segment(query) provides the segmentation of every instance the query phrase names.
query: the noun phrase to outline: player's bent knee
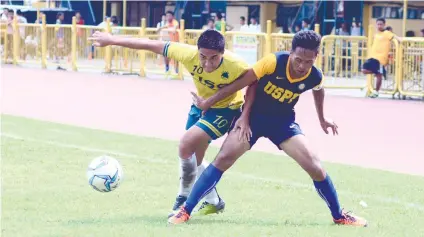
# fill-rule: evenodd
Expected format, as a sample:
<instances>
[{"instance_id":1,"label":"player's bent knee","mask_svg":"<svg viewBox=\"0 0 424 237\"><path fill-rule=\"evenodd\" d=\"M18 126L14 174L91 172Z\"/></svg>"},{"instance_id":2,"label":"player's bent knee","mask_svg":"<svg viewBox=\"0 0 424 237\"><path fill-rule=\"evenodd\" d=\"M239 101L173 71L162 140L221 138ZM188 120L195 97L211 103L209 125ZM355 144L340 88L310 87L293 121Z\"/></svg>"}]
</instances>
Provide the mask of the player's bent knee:
<instances>
[{"instance_id":1,"label":"player's bent knee","mask_svg":"<svg viewBox=\"0 0 424 237\"><path fill-rule=\"evenodd\" d=\"M187 159L192 156L194 152L200 153L199 148L205 149L206 151L208 144L209 140L211 139L209 135L199 128L197 127L192 127L187 131L181 139L179 145L179 154L180 158L185 159Z\"/></svg>"},{"instance_id":2,"label":"player's bent knee","mask_svg":"<svg viewBox=\"0 0 424 237\"><path fill-rule=\"evenodd\" d=\"M186 142L185 143L182 139L179 144L179 157L183 159L187 159L191 157L194 151L193 150L195 149L191 149L191 145Z\"/></svg>"},{"instance_id":3,"label":"player's bent knee","mask_svg":"<svg viewBox=\"0 0 424 237\"><path fill-rule=\"evenodd\" d=\"M236 159L234 159L230 156L224 152L220 152L217 156L213 162L213 165L218 169L224 172L230 168L234 163Z\"/></svg>"}]
</instances>

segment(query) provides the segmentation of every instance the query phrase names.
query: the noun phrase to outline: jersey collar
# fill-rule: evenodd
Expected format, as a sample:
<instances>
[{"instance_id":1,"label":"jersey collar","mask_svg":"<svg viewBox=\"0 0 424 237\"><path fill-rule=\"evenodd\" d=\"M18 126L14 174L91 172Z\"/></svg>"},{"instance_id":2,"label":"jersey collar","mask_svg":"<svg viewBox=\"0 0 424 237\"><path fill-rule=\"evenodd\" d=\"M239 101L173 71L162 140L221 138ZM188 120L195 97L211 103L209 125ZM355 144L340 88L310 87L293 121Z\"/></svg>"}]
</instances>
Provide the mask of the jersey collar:
<instances>
[{"instance_id":1,"label":"jersey collar","mask_svg":"<svg viewBox=\"0 0 424 237\"><path fill-rule=\"evenodd\" d=\"M304 80L310 75L312 68L310 69L309 70L303 77L299 78L293 78L291 77L289 67L290 69L290 59L289 57L287 63L286 68L286 72L287 78L290 83L296 83Z\"/></svg>"}]
</instances>

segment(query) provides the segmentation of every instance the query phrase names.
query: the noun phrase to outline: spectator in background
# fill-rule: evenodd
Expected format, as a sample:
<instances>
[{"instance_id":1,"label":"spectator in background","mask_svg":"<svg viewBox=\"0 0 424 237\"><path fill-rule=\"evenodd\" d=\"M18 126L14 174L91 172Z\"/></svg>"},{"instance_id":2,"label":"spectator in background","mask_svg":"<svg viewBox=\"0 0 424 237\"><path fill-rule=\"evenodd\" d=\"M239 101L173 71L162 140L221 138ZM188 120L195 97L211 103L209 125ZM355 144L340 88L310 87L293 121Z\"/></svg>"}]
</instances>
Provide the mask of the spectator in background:
<instances>
[{"instance_id":1,"label":"spectator in background","mask_svg":"<svg viewBox=\"0 0 424 237\"><path fill-rule=\"evenodd\" d=\"M33 23L38 24L42 24L42 18L44 14L43 12L40 12L38 18L39 19L35 19L37 20Z\"/></svg>"},{"instance_id":2,"label":"spectator in background","mask_svg":"<svg viewBox=\"0 0 424 237\"><path fill-rule=\"evenodd\" d=\"M301 26L297 24L296 24L294 28L294 33L293 31L291 26L288 30L289 30L289 33L293 33L295 34L301 30Z\"/></svg>"},{"instance_id":3,"label":"spectator in background","mask_svg":"<svg viewBox=\"0 0 424 237\"><path fill-rule=\"evenodd\" d=\"M393 28L391 26L387 26L385 30L389 31L393 33Z\"/></svg>"},{"instance_id":4,"label":"spectator in background","mask_svg":"<svg viewBox=\"0 0 424 237\"><path fill-rule=\"evenodd\" d=\"M413 31L407 31L406 33L406 37L415 37L415 32Z\"/></svg>"},{"instance_id":5,"label":"spectator in background","mask_svg":"<svg viewBox=\"0 0 424 237\"><path fill-rule=\"evenodd\" d=\"M2 22L7 22L8 20L9 9L8 8L4 8L3 10L3 14L2 12L0 20Z\"/></svg>"},{"instance_id":6,"label":"spectator in background","mask_svg":"<svg viewBox=\"0 0 424 237\"><path fill-rule=\"evenodd\" d=\"M11 58L13 54L13 25L14 11L10 9L8 10L7 19L7 27L6 31L7 35L7 44L6 46L8 51L8 55L7 59Z\"/></svg>"},{"instance_id":7,"label":"spectator in background","mask_svg":"<svg viewBox=\"0 0 424 237\"><path fill-rule=\"evenodd\" d=\"M76 22L77 25L83 25L85 24L84 20L81 15L80 12L77 11L75 14ZM79 40L79 44L83 43L82 40L84 32L84 29L80 28L77 27L77 36Z\"/></svg>"},{"instance_id":8,"label":"spectator in background","mask_svg":"<svg viewBox=\"0 0 424 237\"><path fill-rule=\"evenodd\" d=\"M177 20L175 19L174 14L172 11L167 11L165 17L165 21L163 25L163 26L160 27L160 30L166 30L170 32L170 31L177 32L175 31L179 28L179 24Z\"/></svg>"},{"instance_id":9,"label":"spectator in background","mask_svg":"<svg viewBox=\"0 0 424 237\"><path fill-rule=\"evenodd\" d=\"M421 31L421 37L424 37L424 27Z\"/></svg>"},{"instance_id":10,"label":"spectator in background","mask_svg":"<svg viewBox=\"0 0 424 237\"><path fill-rule=\"evenodd\" d=\"M355 18L352 24L351 31L351 35L354 36L359 36L363 35L361 33L361 24L356 22L355 23Z\"/></svg>"},{"instance_id":11,"label":"spectator in background","mask_svg":"<svg viewBox=\"0 0 424 237\"><path fill-rule=\"evenodd\" d=\"M62 12L58 12L56 16L56 25L60 25L63 24L64 18L64 13Z\"/></svg>"},{"instance_id":12,"label":"spectator in background","mask_svg":"<svg viewBox=\"0 0 424 237\"><path fill-rule=\"evenodd\" d=\"M112 16L110 22L111 20L111 25L114 26L119 26L120 23L118 17L116 16Z\"/></svg>"},{"instance_id":13,"label":"spectator in background","mask_svg":"<svg viewBox=\"0 0 424 237\"><path fill-rule=\"evenodd\" d=\"M60 26L63 24L64 18L64 13L62 12L58 12L56 18L56 25L55 29L56 33L56 49L54 57L56 59L56 63L60 64L60 59L63 59L65 55L65 35L64 28ZM58 65L57 69L60 70L66 70L59 65Z\"/></svg>"},{"instance_id":14,"label":"spectator in background","mask_svg":"<svg viewBox=\"0 0 424 237\"><path fill-rule=\"evenodd\" d=\"M25 57L25 36L26 38L25 26L21 26L20 25L19 30L20 39L18 48L20 48L20 51L21 59L24 59ZM26 24L28 23L27 20L20 9L18 11L17 9L18 24Z\"/></svg>"},{"instance_id":15,"label":"spectator in background","mask_svg":"<svg viewBox=\"0 0 424 237\"><path fill-rule=\"evenodd\" d=\"M217 31L221 31L222 23L222 22L226 20L224 18L222 14L223 13L218 12L216 15L216 19L217 19L215 23L215 28ZM227 23L225 24L226 30L227 31L229 31L233 29L234 27L230 25Z\"/></svg>"},{"instance_id":16,"label":"spectator in background","mask_svg":"<svg viewBox=\"0 0 424 237\"><path fill-rule=\"evenodd\" d=\"M210 18L205 26L203 26L203 30L209 30L207 29L211 30L215 30L215 20L212 18Z\"/></svg>"},{"instance_id":17,"label":"spectator in background","mask_svg":"<svg viewBox=\"0 0 424 237\"><path fill-rule=\"evenodd\" d=\"M105 29L107 26L107 20L111 18L108 16L104 16L103 21L99 24L97 26L98 28ZM94 56L96 51L94 46L91 46L90 49L89 56L88 54L88 59L93 59ZM91 36L93 34L95 30L100 30L98 29L92 29L90 33Z\"/></svg>"},{"instance_id":18,"label":"spectator in background","mask_svg":"<svg viewBox=\"0 0 424 237\"><path fill-rule=\"evenodd\" d=\"M245 32L249 31L249 27L247 23L246 22L246 18L243 16L241 16L240 19L240 24L241 26L239 31Z\"/></svg>"},{"instance_id":19,"label":"spectator in background","mask_svg":"<svg viewBox=\"0 0 424 237\"><path fill-rule=\"evenodd\" d=\"M87 43L87 35L91 33L90 32L86 33L87 32L85 31L90 29L81 28L77 26L80 25L85 25L85 22L81 15L82 14L78 11L76 11L75 14L77 29L76 33L77 35L78 44L77 47L79 49L85 49L84 52L84 56L88 58L88 59L92 59L92 47L88 44ZM77 50L77 52L82 52L78 50Z\"/></svg>"},{"instance_id":20,"label":"spectator in background","mask_svg":"<svg viewBox=\"0 0 424 237\"><path fill-rule=\"evenodd\" d=\"M164 13L161 18L161 21L157 23L157 28L159 32L160 40L165 40L167 34L168 33L160 29L165 29L167 24L166 17L166 16ZM160 57L160 55L157 56Z\"/></svg>"},{"instance_id":21,"label":"spectator in background","mask_svg":"<svg viewBox=\"0 0 424 237\"><path fill-rule=\"evenodd\" d=\"M342 23L340 28L336 30L336 35L345 36L349 36L350 34L348 30L347 25L346 23Z\"/></svg>"},{"instance_id":22,"label":"spectator in background","mask_svg":"<svg viewBox=\"0 0 424 237\"><path fill-rule=\"evenodd\" d=\"M302 30L310 30L310 26L311 22L308 18L304 18L302 21Z\"/></svg>"},{"instance_id":23,"label":"spectator in background","mask_svg":"<svg viewBox=\"0 0 424 237\"><path fill-rule=\"evenodd\" d=\"M107 24L107 19L111 19L109 18L111 17L105 16L103 20L97 27L102 28L106 28Z\"/></svg>"},{"instance_id":24,"label":"spectator in background","mask_svg":"<svg viewBox=\"0 0 424 237\"><path fill-rule=\"evenodd\" d=\"M120 33L120 30L115 27L118 27L120 22L119 21L118 17L116 16L112 16L110 20L112 29L112 34L116 35Z\"/></svg>"},{"instance_id":25,"label":"spectator in background","mask_svg":"<svg viewBox=\"0 0 424 237\"><path fill-rule=\"evenodd\" d=\"M78 10L75 14L76 20L76 24L79 25L83 25L85 24L84 20L81 15L79 11Z\"/></svg>"},{"instance_id":26,"label":"spectator in background","mask_svg":"<svg viewBox=\"0 0 424 237\"><path fill-rule=\"evenodd\" d=\"M162 38L163 40L167 40L173 42L179 42L179 37L177 29L179 29L179 25L177 20L175 20L173 11L167 11L166 14L166 24L162 27L160 29L162 34ZM166 57L164 58L165 62L165 69L166 73L169 73L169 69L170 59ZM174 64L176 73L178 73L178 64L175 60Z\"/></svg>"},{"instance_id":27,"label":"spectator in background","mask_svg":"<svg viewBox=\"0 0 424 237\"><path fill-rule=\"evenodd\" d=\"M215 28L217 31L221 31L222 21L222 17L223 19L222 13L219 12L217 13L216 14Z\"/></svg>"},{"instance_id":28,"label":"spectator in background","mask_svg":"<svg viewBox=\"0 0 424 237\"><path fill-rule=\"evenodd\" d=\"M250 20L249 31L251 32L255 32L260 33L261 31L261 27L257 20L258 19L254 17L253 16Z\"/></svg>"},{"instance_id":29,"label":"spectator in background","mask_svg":"<svg viewBox=\"0 0 424 237\"><path fill-rule=\"evenodd\" d=\"M159 29L165 26L166 24L166 16L164 13L161 17L161 21L157 23L157 28Z\"/></svg>"}]
</instances>

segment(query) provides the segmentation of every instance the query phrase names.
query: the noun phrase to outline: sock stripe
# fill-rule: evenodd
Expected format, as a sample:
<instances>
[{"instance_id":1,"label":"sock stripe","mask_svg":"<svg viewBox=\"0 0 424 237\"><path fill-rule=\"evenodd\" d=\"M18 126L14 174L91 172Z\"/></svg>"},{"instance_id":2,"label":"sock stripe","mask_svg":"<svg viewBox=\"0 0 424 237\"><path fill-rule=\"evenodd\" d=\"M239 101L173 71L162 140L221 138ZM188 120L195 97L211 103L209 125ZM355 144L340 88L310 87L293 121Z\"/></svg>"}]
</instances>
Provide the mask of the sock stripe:
<instances>
[{"instance_id":1,"label":"sock stripe","mask_svg":"<svg viewBox=\"0 0 424 237\"><path fill-rule=\"evenodd\" d=\"M320 189L316 189L316 190L321 198L325 201L328 207L330 207L330 205L328 201L325 197Z\"/></svg>"},{"instance_id":2,"label":"sock stripe","mask_svg":"<svg viewBox=\"0 0 424 237\"><path fill-rule=\"evenodd\" d=\"M206 190L201 196L199 200L200 200L205 196L212 191L213 187L214 189L217 182L216 180L211 186L211 187Z\"/></svg>"}]
</instances>

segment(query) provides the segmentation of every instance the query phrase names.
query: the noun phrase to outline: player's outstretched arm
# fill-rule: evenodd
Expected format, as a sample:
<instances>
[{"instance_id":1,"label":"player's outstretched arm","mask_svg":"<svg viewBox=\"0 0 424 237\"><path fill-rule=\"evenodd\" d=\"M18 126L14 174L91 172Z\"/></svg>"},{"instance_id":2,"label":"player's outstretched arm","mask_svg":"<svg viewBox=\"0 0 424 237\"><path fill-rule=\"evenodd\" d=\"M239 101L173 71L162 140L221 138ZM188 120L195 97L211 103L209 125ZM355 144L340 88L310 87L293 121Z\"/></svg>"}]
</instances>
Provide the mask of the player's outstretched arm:
<instances>
[{"instance_id":1,"label":"player's outstretched arm","mask_svg":"<svg viewBox=\"0 0 424 237\"><path fill-rule=\"evenodd\" d=\"M96 31L89 40L93 41L93 45L97 47L103 47L107 46L112 45L120 46L133 49L146 50L153 52L157 54L162 54L166 43L167 42L154 40L135 38L121 37L112 35L107 33Z\"/></svg>"},{"instance_id":2,"label":"player's outstretched arm","mask_svg":"<svg viewBox=\"0 0 424 237\"><path fill-rule=\"evenodd\" d=\"M219 90L212 96L206 100L205 100L204 104L201 109L207 109L214 105L216 103L224 99L245 87L257 81L257 77L253 69L248 69L247 71L236 80L232 83L226 86Z\"/></svg>"}]
</instances>

